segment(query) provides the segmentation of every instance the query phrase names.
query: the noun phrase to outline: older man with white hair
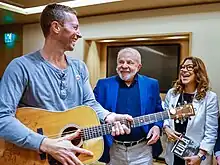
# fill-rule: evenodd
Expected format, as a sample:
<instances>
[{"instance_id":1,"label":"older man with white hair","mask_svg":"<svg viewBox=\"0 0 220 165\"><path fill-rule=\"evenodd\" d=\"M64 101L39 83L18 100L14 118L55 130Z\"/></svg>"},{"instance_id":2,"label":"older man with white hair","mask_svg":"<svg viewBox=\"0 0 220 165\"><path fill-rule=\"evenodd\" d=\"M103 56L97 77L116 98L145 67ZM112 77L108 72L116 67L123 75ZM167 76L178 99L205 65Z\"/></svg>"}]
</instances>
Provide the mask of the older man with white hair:
<instances>
[{"instance_id":1,"label":"older man with white hair","mask_svg":"<svg viewBox=\"0 0 220 165\"><path fill-rule=\"evenodd\" d=\"M138 73L142 66L141 61L141 56L139 52L135 49L131 48L124 48L118 52L117 63L116 71L119 75L99 80L94 90L95 96L97 101L107 110L121 114L128 114L134 117L145 115L162 111L161 100L159 94L159 88L158 81L152 78L142 75L138 74ZM105 137L105 151L101 161L108 163L111 165L151 165L153 159L152 152L152 148L151 144L155 144L158 140L160 135L160 129L163 123L162 121L151 124L131 129L131 134L127 135L123 135L117 136L113 138L109 136ZM157 155L161 153L161 148L156 148ZM110 151L108 150L110 147Z\"/></svg>"}]
</instances>

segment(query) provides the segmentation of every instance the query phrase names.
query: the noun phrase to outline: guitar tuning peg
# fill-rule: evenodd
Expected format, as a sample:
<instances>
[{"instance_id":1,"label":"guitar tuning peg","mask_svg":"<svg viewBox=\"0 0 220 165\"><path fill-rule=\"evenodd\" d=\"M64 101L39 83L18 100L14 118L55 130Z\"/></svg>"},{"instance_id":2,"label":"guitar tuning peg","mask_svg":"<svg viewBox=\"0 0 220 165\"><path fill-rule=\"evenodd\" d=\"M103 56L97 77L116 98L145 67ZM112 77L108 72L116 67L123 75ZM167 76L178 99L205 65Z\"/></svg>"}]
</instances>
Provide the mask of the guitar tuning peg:
<instances>
[{"instance_id":1,"label":"guitar tuning peg","mask_svg":"<svg viewBox=\"0 0 220 165\"><path fill-rule=\"evenodd\" d=\"M177 118L175 122L178 124L179 122L179 120Z\"/></svg>"}]
</instances>

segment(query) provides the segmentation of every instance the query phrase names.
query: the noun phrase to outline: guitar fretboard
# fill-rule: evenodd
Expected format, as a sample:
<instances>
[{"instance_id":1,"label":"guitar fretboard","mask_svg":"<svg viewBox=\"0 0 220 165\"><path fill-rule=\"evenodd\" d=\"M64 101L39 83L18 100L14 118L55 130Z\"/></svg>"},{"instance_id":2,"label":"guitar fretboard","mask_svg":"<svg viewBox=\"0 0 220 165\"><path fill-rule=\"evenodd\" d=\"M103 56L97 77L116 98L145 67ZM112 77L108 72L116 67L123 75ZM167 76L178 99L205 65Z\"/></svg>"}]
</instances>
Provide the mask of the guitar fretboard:
<instances>
[{"instance_id":1,"label":"guitar fretboard","mask_svg":"<svg viewBox=\"0 0 220 165\"><path fill-rule=\"evenodd\" d=\"M138 117L136 117L132 120L134 120L132 124L131 123L131 128L133 128L149 124L159 121L164 120L169 118L169 115L167 111L162 111L164 112L160 112L151 114Z\"/></svg>"},{"instance_id":2,"label":"guitar fretboard","mask_svg":"<svg viewBox=\"0 0 220 165\"><path fill-rule=\"evenodd\" d=\"M138 117L135 117L133 123L130 123L126 121L122 121L122 123L126 124L126 125L131 127L132 128L138 127L149 124L159 121L164 120L169 118L169 113L166 111L162 111L164 112L160 112L151 114ZM88 128L84 128L82 131L82 135L80 136L84 139L82 140L87 140L99 137L104 135L111 134L112 129L113 125L114 124L102 124L102 125L90 127Z\"/></svg>"}]
</instances>

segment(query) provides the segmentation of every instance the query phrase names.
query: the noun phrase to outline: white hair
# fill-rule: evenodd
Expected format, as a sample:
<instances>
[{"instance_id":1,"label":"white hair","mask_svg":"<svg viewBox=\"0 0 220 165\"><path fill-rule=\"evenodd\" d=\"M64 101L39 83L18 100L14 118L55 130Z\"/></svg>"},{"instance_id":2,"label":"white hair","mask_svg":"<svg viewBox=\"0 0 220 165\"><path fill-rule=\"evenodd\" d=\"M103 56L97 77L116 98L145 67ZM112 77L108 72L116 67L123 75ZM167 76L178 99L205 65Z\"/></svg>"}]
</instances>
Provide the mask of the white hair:
<instances>
[{"instance_id":1,"label":"white hair","mask_svg":"<svg viewBox=\"0 0 220 165\"><path fill-rule=\"evenodd\" d=\"M131 48L127 47L129 48L124 48L119 51L118 54L117 61L120 55L126 53L127 52L131 53L134 57L136 57L137 62L140 64L141 64L141 56L138 50L134 49L135 48Z\"/></svg>"}]
</instances>

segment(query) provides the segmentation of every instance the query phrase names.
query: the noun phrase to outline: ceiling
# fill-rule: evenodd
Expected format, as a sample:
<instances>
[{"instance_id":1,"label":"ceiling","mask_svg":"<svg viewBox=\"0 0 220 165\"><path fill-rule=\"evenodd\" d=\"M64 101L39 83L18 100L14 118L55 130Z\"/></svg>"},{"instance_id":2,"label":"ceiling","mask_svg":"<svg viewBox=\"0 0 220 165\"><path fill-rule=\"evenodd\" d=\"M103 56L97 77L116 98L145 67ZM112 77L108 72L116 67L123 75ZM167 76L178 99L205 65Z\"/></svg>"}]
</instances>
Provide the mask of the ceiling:
<instances>
[{"instance_id":1,"label":"ceiling","mask_svg":"<svg viewBox=\"0 0 220 165\"><path fill-rule=\"evenodd\" d=\"M64 2L69 0L57 0L59 1L51 0L3 0L1 1L12 5L13 5L24 8L31 7L39 6L41 5L45 5L49 3L56 2Z\"/></svg>"},{"instance_id":2,"label":"ceiling","mask_svg":"<svg viewBox=\"0 0 220 165\"><path fill-rule=\"evenodd\" d=\"M78 14L79 18L91 16L101 15L113 13L119 13L131 11L145 10L154 9L183 6L187 6L203 4L207 4L220 3L220 0L121 0L121 1L102 4L93 5L78 7L75 8ZM28 23L38 22L39 18L39 14L35 14L25 15L10 11L3 9L0 8L0 25L8 24L12 24L19 23L19 24ZM55 0L57 1L51 0L1 0L1 2L7 3L18 7L25 8L34 7L38 6L45 5L52 2L63 2L68 0ZM86 0L81 0L84 1Z\"/></svg>"}]
</instances>

